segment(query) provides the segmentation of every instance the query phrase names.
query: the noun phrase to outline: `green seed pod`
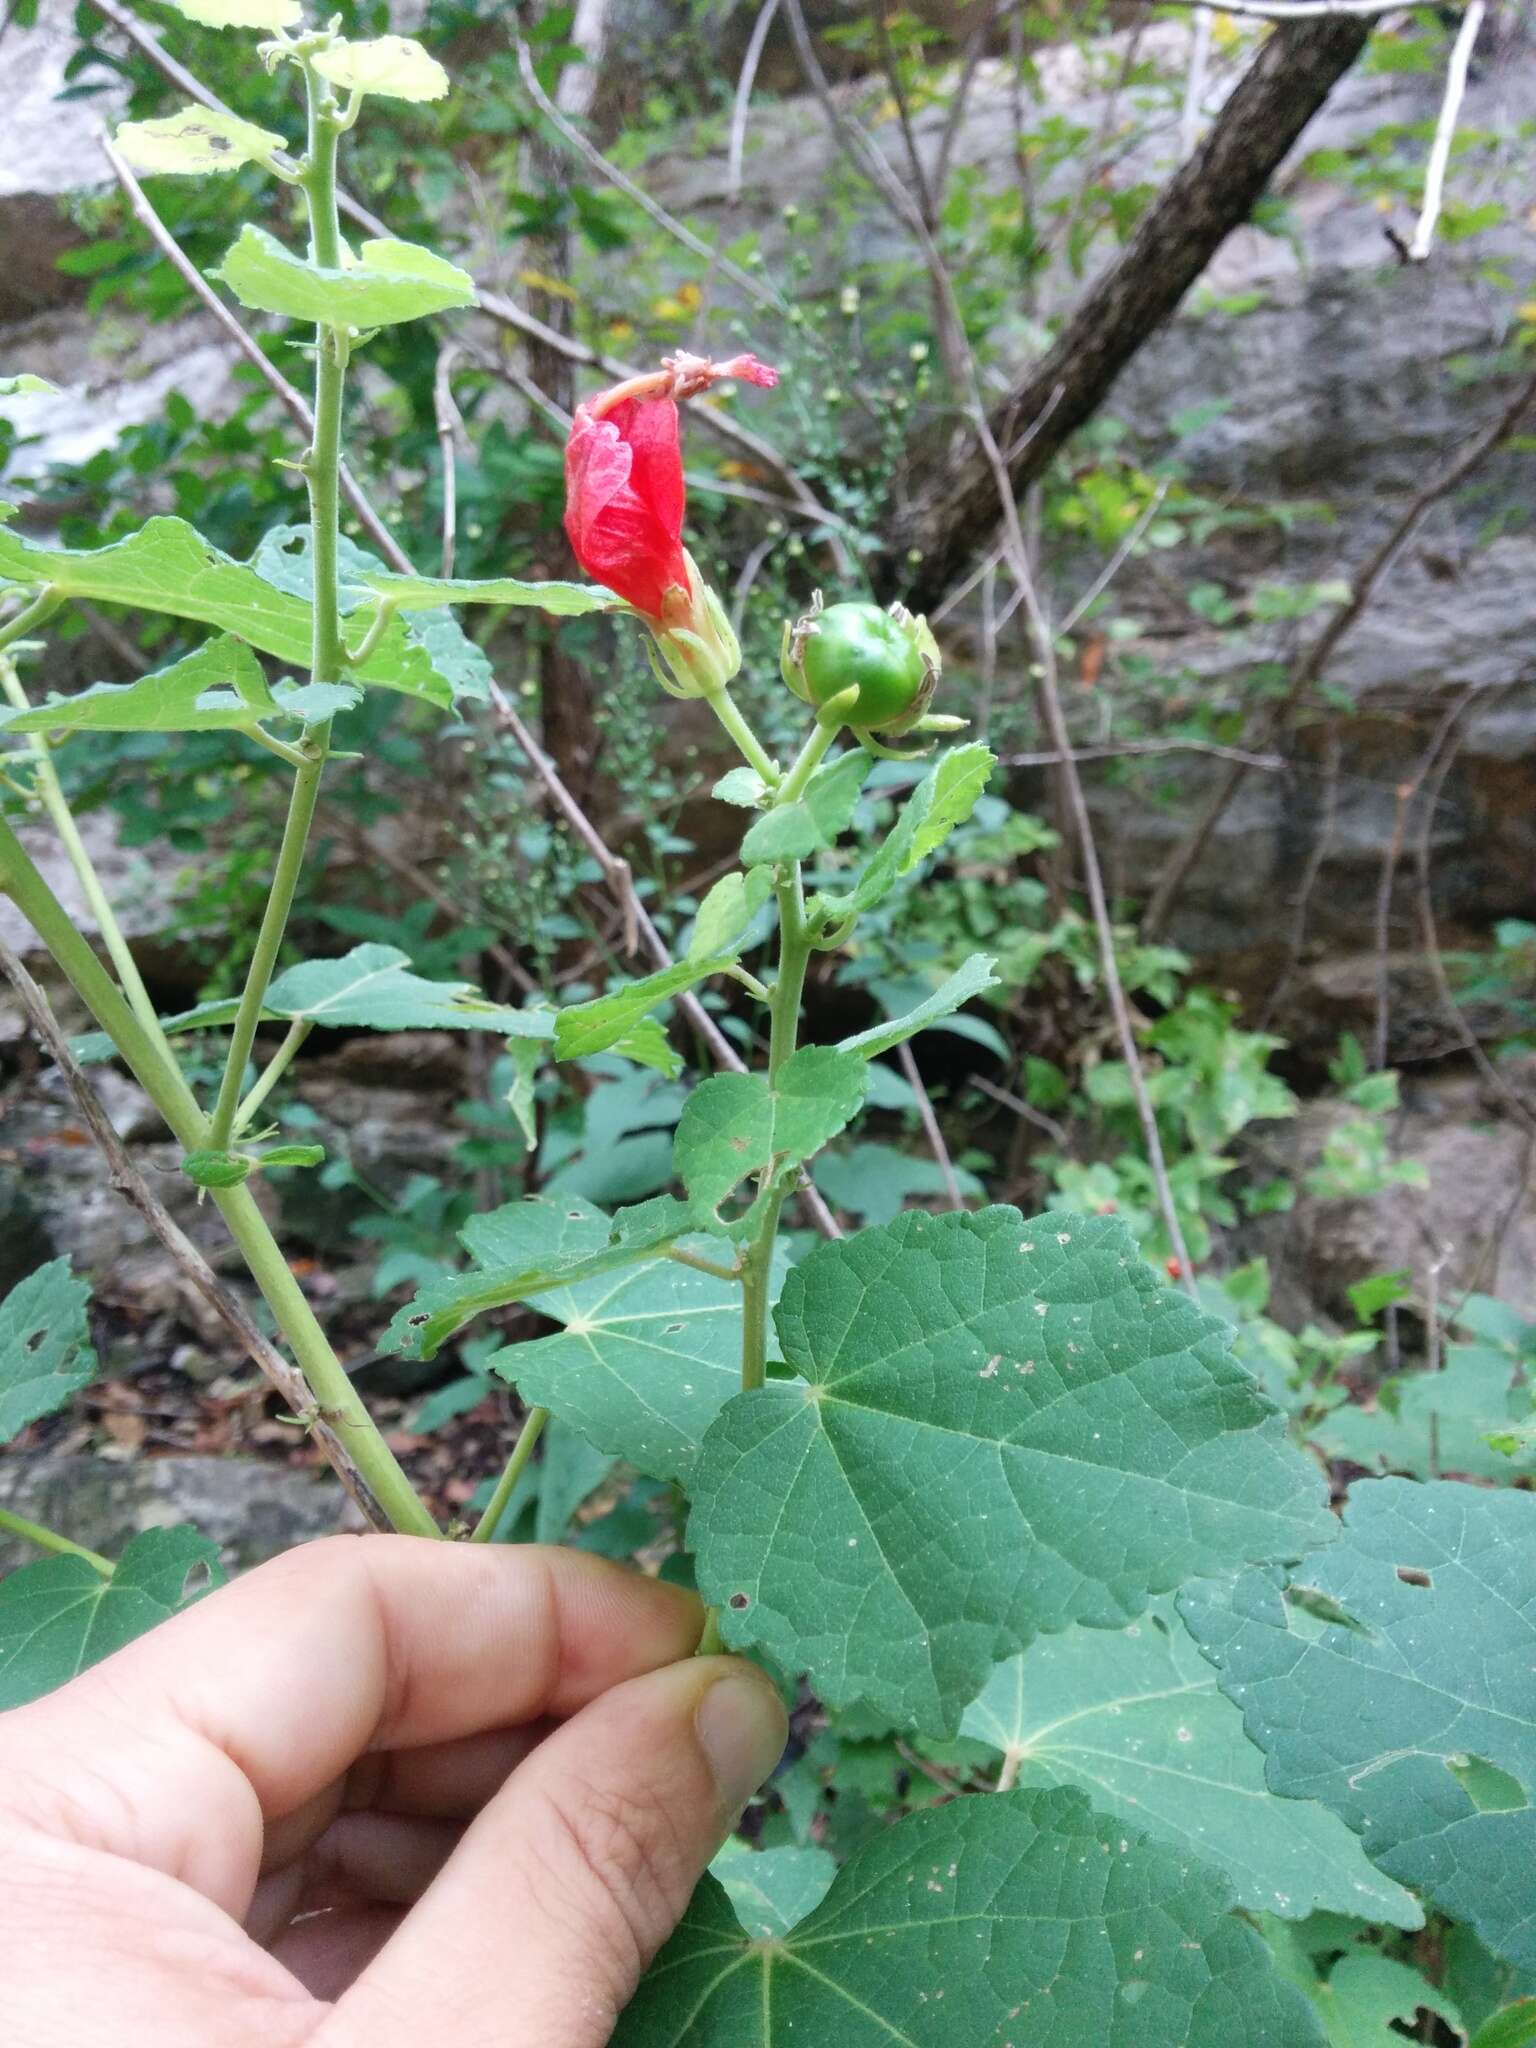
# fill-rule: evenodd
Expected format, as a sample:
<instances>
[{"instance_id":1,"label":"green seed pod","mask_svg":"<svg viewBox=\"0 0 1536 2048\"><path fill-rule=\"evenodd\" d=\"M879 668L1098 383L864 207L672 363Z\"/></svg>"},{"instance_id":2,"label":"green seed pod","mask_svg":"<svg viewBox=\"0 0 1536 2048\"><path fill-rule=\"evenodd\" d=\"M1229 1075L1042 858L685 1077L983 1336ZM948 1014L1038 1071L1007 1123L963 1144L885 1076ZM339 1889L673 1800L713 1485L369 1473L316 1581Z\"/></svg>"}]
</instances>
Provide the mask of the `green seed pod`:
<instances>
[{"instance_id":1,"label":"green seed pod","mask_svg":"<svg viewBox=\"0 0 1536 2048\"><path fill-rule=\"evenodd\" d=\"M930 664L912 626L871 603L841 602L819 612L803 637L799 665L811 702L822 707L854 685L859 695L844 717L856 729L879 730L909 718L931 692Z\"/></svg>"}]
</instances>

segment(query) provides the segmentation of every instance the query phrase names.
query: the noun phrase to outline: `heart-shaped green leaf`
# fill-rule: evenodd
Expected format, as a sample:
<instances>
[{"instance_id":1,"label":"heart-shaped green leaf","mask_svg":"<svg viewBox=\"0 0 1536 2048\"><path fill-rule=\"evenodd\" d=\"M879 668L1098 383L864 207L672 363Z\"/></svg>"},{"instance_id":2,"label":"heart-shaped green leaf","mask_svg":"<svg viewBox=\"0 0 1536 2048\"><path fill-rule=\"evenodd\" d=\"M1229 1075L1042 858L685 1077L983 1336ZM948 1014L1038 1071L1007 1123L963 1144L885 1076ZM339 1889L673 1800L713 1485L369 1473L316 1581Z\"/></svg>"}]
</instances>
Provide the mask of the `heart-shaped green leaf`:
<instances>
[{"instance_id":1,"label":"heart-shaped green leaf","mask_svg":"<svg viewBox=\"0 0 1536 2048\"><path fill-rule=\"evenodd\" d=\"M1294 1920L1323 1909L1406 1928L1422 1926L1423 1914L1410 1894L1372 1868L1356 1838L1326 1806L1267 1793L1262 1755L1245 1736L1241 1714L1221 1692L1214 1671L1191 1639L1170 1598L1162 1598L1136 1622L1119 1631L1075 1627L1036 1642L1025 1653L998 1666L962 1721L960 1732L996 1746L1014 1783L1077 1785L1099 1809L1224 1872L1241 1907Z\"/></svg>"},{"instance_id":2,"label":"heart-shaped green leaf","mask_svg":"<svg viewBox=\"0 0 1536 2048\"><path fill-rule=\"evenodd\" d=\"M1155 1279L1121 1222L1056 1213L1026 1222L1015 1209L936 1216L916 1212L813 1252L790 1273L776 1319L785 1361L802 1376L737 1396L710 1431L694 1482L690 1534L702 1589L732 1646L759 1644L788 1671L805 1671L829 1705L865 1700L896 1722L951 1734L996 1660L1069 1623L1120 1626L1143 1611L1149 1596L1241 1558L1282 1558L1327 1541L1334 1528L1317 1468L1286 1442L1282 1418L1230 1357L1225 1327Z\"/></svg>"},{"instance_id":3,"label":"heart-shaped green leaf","mask_svg":"<svg viewBox=\"0 0 1536 2048\"><path fill-rule=\"evenodd\" d=\"M1021 1791L990 1798L962 1798L884 1829L849 1861L818 1908L785 1935L749 1937L721 1886L706 1877L680 1926L651 1967L613 2035L614 2048L1067 2048L1320 2048L1323 2030L1304 1996L1281 1978L1260 1936L1228 1913L1225 1886L1214 1873L1096 1814L1075 1791Z\"/></svg>"}]
</instances>

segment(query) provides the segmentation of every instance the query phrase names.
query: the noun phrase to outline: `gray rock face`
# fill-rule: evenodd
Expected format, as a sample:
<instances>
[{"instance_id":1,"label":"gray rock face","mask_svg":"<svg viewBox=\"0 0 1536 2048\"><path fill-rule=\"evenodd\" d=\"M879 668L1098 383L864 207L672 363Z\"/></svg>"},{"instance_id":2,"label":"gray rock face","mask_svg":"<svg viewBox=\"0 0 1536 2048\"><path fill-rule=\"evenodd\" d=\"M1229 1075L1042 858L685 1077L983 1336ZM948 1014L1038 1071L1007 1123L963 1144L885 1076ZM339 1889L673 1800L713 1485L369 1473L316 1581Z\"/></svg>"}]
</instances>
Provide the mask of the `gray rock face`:
<instances>
[{"instance_id":1,"label":"gray rock face","mask_svg":"<svg viewBox=\"0 0 1536 2048\"><path fill-rule=\"evenodd\" d=\"M5 121L0 126L0 306L0 322L23 317L67 297L71 287L54 266L59 253L82 239L59 200L64 196L104 184L110 176L96 139L123 97L116 81L106 81L106 91L87 99L60 100L67 62L76 45L70 8L51 0L40 11L37 26L24 34L12 26L5 37Z\"/></svg>"},{"instance_id":2,"label":"gray rock face","mask_svg":"<svg viewBox=\"0 0 1536 2048\"><path fill-rule=\"evenodd\" d=\"M295 1545L352 1526L350 1504L331 1476L288 1471L274 1465L217 1457L179 1456L114 1464L86 1456L39 1454L0 1458L0 1506L56 1530L108 1557L115 1557L135 1533L188 1521L219 1546L227 1569L247 1569ZM0 1534L0 1576L36 1559L40 1553L31 1546Z\"/></svg>"}]
</instances>

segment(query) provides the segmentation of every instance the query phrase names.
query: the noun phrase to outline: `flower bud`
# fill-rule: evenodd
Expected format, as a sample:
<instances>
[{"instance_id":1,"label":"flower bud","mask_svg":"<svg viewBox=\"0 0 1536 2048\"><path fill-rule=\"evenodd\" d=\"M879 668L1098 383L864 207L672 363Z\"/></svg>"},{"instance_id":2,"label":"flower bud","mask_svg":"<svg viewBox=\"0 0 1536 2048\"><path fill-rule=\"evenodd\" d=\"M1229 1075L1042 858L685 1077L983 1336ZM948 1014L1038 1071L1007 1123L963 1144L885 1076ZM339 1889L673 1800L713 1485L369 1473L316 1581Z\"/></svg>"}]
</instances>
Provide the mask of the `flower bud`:
<instances>
[{"instance_id":1,"label":"flower bud","mask_svg":"<svg viewBox=\"0 0 1536 2048\"><path fill-rule=\"evenodd\" d=\"M925 620L894 604L888 611L868 602L843 602L824 608L818 592L809 614L785 629L780 668L788 685L803 700L821 710L836 704L839 719L858 733L902 734L917 726L928 710L942 669L938 648Z\"/></svg>"},{"instance_id":2,"label":"flower bud","mask_svg":"<svg viewBox=\"0 0 1536 2048\"><path fill-rule=\"evenodd\" d=\"M659 620L649 621L654 635L654 649L648 647L654 673L668 693L685 699L713 695L726 688L741 668L741 648L718 594L704 581L691 555L684 551L682 557L688 579L687 588L675 587L667 591Z\"/></svg>"}]
</instances>

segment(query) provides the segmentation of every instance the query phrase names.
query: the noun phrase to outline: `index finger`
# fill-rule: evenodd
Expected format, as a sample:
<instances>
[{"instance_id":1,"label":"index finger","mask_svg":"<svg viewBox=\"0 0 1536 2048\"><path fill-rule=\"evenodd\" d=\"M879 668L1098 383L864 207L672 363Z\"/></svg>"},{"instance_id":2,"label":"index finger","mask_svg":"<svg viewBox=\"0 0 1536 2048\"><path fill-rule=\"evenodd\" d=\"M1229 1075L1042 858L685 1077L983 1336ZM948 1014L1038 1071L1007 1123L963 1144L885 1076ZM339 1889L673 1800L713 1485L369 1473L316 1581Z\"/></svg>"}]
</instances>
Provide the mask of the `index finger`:
<instances>
[{"instance_id":1,"label":"index finger","mask_svg":"<svg viewBox=\"0 0 1536 2048\"><path fill-rule=\"evenodd\" d=\"M701 1610L693 1595L574 1550L429 1542L415 1537L330 1538L291 1552L214 1594L41 1701L0 1717L0 1786L22 1818L189 1881L232 1911L242 1911L259 1866L263 1822L294 1810L340 1776L364 1751L441 1742L573 1711L616 1683L687 1656L700 1638Z\"/></svg>"}]
</instances>

